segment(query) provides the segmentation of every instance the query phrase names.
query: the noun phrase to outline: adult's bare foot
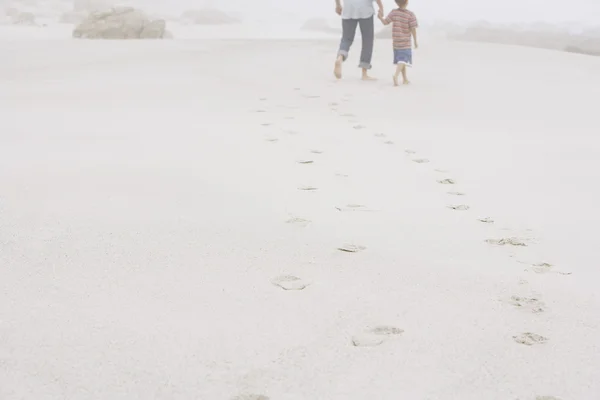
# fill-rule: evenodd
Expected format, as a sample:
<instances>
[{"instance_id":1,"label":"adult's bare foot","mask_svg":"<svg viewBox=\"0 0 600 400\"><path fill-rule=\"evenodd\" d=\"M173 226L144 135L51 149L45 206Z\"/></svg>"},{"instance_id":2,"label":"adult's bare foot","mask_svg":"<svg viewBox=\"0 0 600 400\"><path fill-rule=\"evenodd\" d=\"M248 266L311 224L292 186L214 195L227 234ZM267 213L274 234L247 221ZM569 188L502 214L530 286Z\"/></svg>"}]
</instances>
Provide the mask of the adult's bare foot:
<instances>
[{"instance_id":1,"label":"adult's bare foot","mask_svg":"<svg viewBox=\"0 0 600 400\"><path fill-rule=\"evenodd\" d=\"M340 57L338 57L335 62L334 73L334 74L337 79L341 79L342 77L342 67L343 59Z\"/></svg>"}]
</instances>

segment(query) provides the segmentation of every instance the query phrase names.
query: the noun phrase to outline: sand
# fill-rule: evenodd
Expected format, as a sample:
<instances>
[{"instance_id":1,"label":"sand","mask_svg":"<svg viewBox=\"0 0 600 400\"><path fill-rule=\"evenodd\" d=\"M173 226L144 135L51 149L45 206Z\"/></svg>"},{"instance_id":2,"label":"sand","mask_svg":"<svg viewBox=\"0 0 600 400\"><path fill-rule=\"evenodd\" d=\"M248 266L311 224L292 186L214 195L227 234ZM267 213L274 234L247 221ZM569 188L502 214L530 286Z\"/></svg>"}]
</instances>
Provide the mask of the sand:
<instances>
[{"instance_id":1,"label":"sand","mask_svg":"<svg viewBox=\"0 0 600 400\"><path fill-rule=\"evenodd\" d=\"M0 399L182 399L361 400L365 399L534 400L538 396L587 400L600 396L600 300L596 262L600 158L596 99L600 94L600 58L501 45L420 41L409 86L393 88L390 42L377 41L373 82L360 82L355 50L339 82L331 74L337 40L200 40L149 42L86 42L63 39L41 41L4 39L0 43L3 59L0 68Z\"/></svg>"}]
</instances>

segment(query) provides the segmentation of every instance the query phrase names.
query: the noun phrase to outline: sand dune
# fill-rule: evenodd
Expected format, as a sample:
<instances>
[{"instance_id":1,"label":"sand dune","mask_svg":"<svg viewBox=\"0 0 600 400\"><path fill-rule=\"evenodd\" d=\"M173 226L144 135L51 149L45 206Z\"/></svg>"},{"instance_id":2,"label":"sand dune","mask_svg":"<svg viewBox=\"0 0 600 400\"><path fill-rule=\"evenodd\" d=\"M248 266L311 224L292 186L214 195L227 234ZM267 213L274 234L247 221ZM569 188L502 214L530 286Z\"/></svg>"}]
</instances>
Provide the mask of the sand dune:
<instances>
[{"instance_id":1,"label":"sand dune","mask_svg":"<svg viewBox=\"0 0 600 400\"><path fill-rule=\"evenodd\" d=\"M0 383L1 399L110 399L377 400L418 399L476 400L595 399L600 395L600 299L596 264L600 159L596 106L600 85L600 59L544 50L486 44L422 41L411 70L413 86L393 88L390 41L378 40L373 73L380 81L364 83L358 79L357 50L353 50L341 82L330 76L337 40L209 40L116 42L2 40L0 46L6 62L0 63Z\"/></svg>"}]
</instances>

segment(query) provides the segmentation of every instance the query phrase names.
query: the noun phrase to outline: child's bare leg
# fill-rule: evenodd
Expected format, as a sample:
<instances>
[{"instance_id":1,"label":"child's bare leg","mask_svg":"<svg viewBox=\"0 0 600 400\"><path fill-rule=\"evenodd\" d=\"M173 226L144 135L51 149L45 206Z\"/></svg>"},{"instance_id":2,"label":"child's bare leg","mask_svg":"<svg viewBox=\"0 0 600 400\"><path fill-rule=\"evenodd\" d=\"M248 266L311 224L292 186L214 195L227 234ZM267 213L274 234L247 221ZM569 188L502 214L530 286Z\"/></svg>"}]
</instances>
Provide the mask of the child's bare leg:
<instances>
[{"instance_id":1,"label":"child's bare leg","mask_svg":"<svg viewBox=\"0 0 600 400\"><path fill-rule=\"evenodd\" d=\"M402 64L402 70L403 84L409 84L410 82L407 77L407 69L405 64Z\"/></svg>"},{"instance_id":2,"label":"child's bare leg","mask_svg":"<svg viewBox=\"0 0 600 400\"><path fill-rule=\"evenodd\" d=\"M398 63L396 67L396 71L393 77L394 86L399 86L398 79L401 73L403 64Z\"/></svg>"}]
</instances>

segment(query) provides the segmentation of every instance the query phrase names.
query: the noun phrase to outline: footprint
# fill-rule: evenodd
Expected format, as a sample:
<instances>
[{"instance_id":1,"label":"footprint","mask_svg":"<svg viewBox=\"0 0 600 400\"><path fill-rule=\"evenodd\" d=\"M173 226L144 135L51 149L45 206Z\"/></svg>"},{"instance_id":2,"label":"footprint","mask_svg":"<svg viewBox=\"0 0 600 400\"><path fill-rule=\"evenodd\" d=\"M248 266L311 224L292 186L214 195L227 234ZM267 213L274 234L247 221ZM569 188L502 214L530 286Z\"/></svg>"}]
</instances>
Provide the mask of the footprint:
<instances>
[{"instance_id":1,"label":"footprint","mask_svg":"<svg viewBox=\"0 0 600 400\"><path fill-rule=\"evenodd\" d=\"M354 125L353 128L357 130L361 130L367 128L363 125L357 124L359 125Z\"/></svg>"},{"instance_id":2,"label":"footprint","mask_svg":"<svg viewBox=\"0 0 600 400\"><path fill-rule=\"evenodd\" d=\"M465 196L466 194L462 192L450 191L451 192L447 192L447 194L457 196Z\"/></svg>"},{"instance_id":3,"label":"footprint","mask_svg":"<svg viewBox=\"0 0 600 400\"><path fill-rule=\"evenodd\" d=\"M254 110L255 113L265 113L268 111L261 109L257 109L259 110Z\"/></svg>"},{"instance_id":4,"label":"footprint","mask_svg":"<svg viewBox=\"0 0 600 400\"><path fill-rule=\"evenodd\" d=\"M483 223L493 224L494 222L494 220L488 217L484 218L481 218L477 220Z\"/></svg>"},{"instance_id":5,"label":"footprint","mask_svg":"<svg viewBox=\"0 0 600 400\"><path fill-rule=\"evenodd\" d=\"M275 143L276 142L280 139L277 138L266 138L265 140L269 142Z\"/></svg>"},{"instance_id":6,"label":"footprint","mask_svg":"<svg viewBox=\"0 0 600 400\"><path fill-rule=\"evenodd\" d=\"M378 335L371 334L367 334L363 333L358 335L353 336L351 342L354 347L373 347L381 345L385 341L385 337Z\"/></svg>"},{"instance_id":7,"label":"footprint","mask_svg":"<svg viewBox=\"0 0 600 400\"><path fill-rule=\"evenodd\" d=\"M311 186L302 186L297 188L300 190L305 191L317 191L318 189L318 188Z\"/></svg>"},{"instance_id":8,"label":"footprint","mask_svg":"<svg viewBox=\"0 0 600 400\"><path fill-rule=\"evenodd\" d=\"M404 332L404 330L393 326L378 326L362 333L352 336L352 345L356 347L373 347L378 346L382 344L386 341L399 336Z\"/></svg>"},{"instance_id":9,"label":"footprint","mask_svg":"<svg viewBox=\"0 0 600 400\"><path fill-rule=\"evenodd\" d=\"M285 117L284 118L284 119L289 120L293 120L296 118L293 116L287 116Z\"/></svg>"},{"instance_id":10,"label":"footprint","mask_svg":"<svg viewBox=\"0 0 600 400\"><path fill-rule=\"evenodd\" d=\"M456 181L450 178L445 178L447 179L438 180L437 182L441 184L449 184L453 185L456 184Z\"/></svg>"},{"instance_id":11,"label":"footprint","mask_svg":"<svg viewBox=\"0 0 600 400\"><path fill-rule=\"evenodd\" d=\"M340 106L339 105L339 103L334 102L330 102L329 105L329 106L334 107Z\"/></svg>"},{"instance_id":12,"label":"footprint","mask_svg":"<svg viewBox=\"0 0 600 400\"><path fill-rule=\"evenodd\" d=\"M428 163L431 162L427 159L413 159L412 161L416 163L422 164L424 163Z\"/></svg>"},{"instance_id":13,"label":"footprint","mask_svg":"<svg viewBox=\"0 0 600 400\"><path fill-rule=\"evenodd\" d=\"M306 95L303 97L310 99L316 99L322 97L319 95Z\"/></svg>"},{"instance_id":14,"label":"footprint","mask_svg":"<svg viewBox=\"0 0 600 400\"><path fill-rule=\"evenodd\" d=\"M447 173L450 171L443 169L436 169L433 171L440 173Z\"/></svg>"},{"instance_id":15,"label":"footprint","mask_svg":"<svg viewBox=\"0 0 600 400\"><path fill-rule=\"evenodd\" d=\"M286 275L284 276L280 276L275 278L271 281L273 285L277 286L281 288L286 291L293 290L297 291L302 290L309 286L310 284L302 279L295 276Z\"/></svg>"},{"instance_id":16,"label":"footprint","mask_svg":"<svg viewBox=\"0 0 600 400\"><path fill-rule=\"evenodd\" d=\"M310 164L314 163L314 161L309 159L304 159L306 160L298 160L297 163L302 164Z\"/></svg>"},{"instance_id":17,"label":"footprint","mask_svg":"<svg viewBox=\"0 0 600 400\"><path fill-rule=\"evenodd\" d=\"M547 273L552 272L551 270L553 266L552 264L546 263L540 263L532 265L532 270L537 273Z\"/></svg>"},{"instance_id":18,"label":"footprint","mask_svg":"<svg viewBox=\"0 0 600 400\"><path fill-rule=\"evenodd\" d=\"M267 127L272 125L272 123L261 123L261 126Z\"/></svg>"},{"instance_id":19,"label":"footprint","mask_svg":"<svg viewBox=\"0 0 600 400\"><path fill-rule=\"evenodd\" d=\"M323 151L315 149L309 151L312 153L315 154L323 154Z\"/></svg>"},{"instance_id":20,"label":"footprint","mask_svg":"<svg viewBox=\"0 0 600 400\"><path fill-rule=\"evenodd\" d=\"M379 137L383 138L387 136L383 133L378 133L374 134L375 137Z\"/></svg>"},{"instance_id":21,"label":"footprint","mask_svg":"<svg viewBox=\"0 0 600 400\"><path fill-rule=\"evenodd\" d=\"M345 206L335 207L338 211L344 212L348 212L348 211L352 212L357 211L372 211L372 210L363 205L357 204L349 204Z\"/></svg>"},{"instance_id":22,"label":"footprint","mask_svg":"<svg viewBox=\"0 0 600 400\"><path fill-rule=\"evenodd\" d=\"M378 335L390 336L391 335L399 335L405 332L403 331L405 330L392 326L376 326L376 327L370 330L371 333Z\"/></svg>"},{"instance_id":23,"label":"footprint","mask_svg":"<svg viewBox=\"0 0 600 400\"><path fill-rule=\"evenodd\" d=\"M393 141L389 140L390 141L385 141L384 144L389 145L393 145L394 143Z\"/></svg>"},{"instance_id":24,"label":"footprint","mask_svg":"<svg viewBox=\"0 0 600 400\"><path fill-rule=\"evenodd\" d=\"M306 219L295 217L293 218L291 218L286 221L287 224L291 224L296 225L302 227L307 227L311 222L311 221Z\"/></svg>"},{"instance_id":25,"label":"footprint","mask_svg":"<svg viewBox=\"0 0 600 400\"><path fill-rule=\"evenodd\" d=\"M338 173L336 173L335 176L338 177L344 178L348 178L349 176L348 174Z\"/></svg>"},{"instance_id":26,"label":"footprint","mask_svg":"<svg viewBox=\"0 0 600 400\"><path fill-rule=\"evenodd\" d=\"M503 246L508 245L515 246L526 247L527 245L523 240L518 238L512 237L513 238L491 239L487 239L486 242L493 245Z\"/></svg>"},{"instance_id":27,"label":"footprint","mask_svg":"<svg viewBox=\"0 0 600 400\"><path fill-rule=\"evenodd\" d=\"M283 132L290 135L297 135L298 133L297 131L293 130L284 130Z\"/></svg>"},{"instance_id":28,"label":"footprint","mask_svg":"<svg viewBox=\"0 0 600 400\"><path fill-rule=\"evenodd\" d=\"M465 211L470 209L471 208L467 205L451 205L446 207L448 207L448 208L459 211Z\"/></svg>"},{"instance_id":29,"label":"footprint","mask_svg":"<svg viewBox=\"0 0 600 400\"><path fill-rule=\"evenodd\" d=\"M416 152L412 150L408 149L407 150L406 148L405 153L409 155L416 154Z\"/></svg>"},{"instance_id":30,"label":"footprint","mask_svg":"<svg viewBox=\"0 0 600 400\"><path fill-rule=\"evenodd\" d=\"M537 264L533 264L531 268L533 272L540 274L549 273L554 273L562 275L571 275L572 273L573 272L568 272L556 271L552 270L553 266L552 264L546 263L539 263Z\"/></svg>"},{"instance_id":31,"label":"footprint","mask_svg":"<svg viewBox=\"0 0 600 400\"><path fill-rule=\"evenodd\" d=\"M265 97L261 97L263 98L259 98L259 101L265 101L268 99Z\"/></svg>"},{"instance_id":32,"label":"footprint","mask_svg":"<svg viewBox=\"0 0 600 400\"><path fill-rule=\"evenodd\" d=\"M549 339L540 335L533 333L527 332L512 337L517 343L529 346L546 343Z\"/></svg>"},{"instance_id":33,"label":"footprint","mask_svg":"<svg viewBox=\"0 0 600 400\"><path fill-rule=\"evenodd\" d=\"M552 396L536 396L536 400L561 400L560 398Z\"/></svg>"},{"instance_id":34,"label":"footprint","mask_svg":"<svg viewBox=\"0 0 600 400\"><path fill-rule=\"evenodd\" d=\"M345 113L340 115L343 117L346 117L351 118L356 117L356 115L352 113Z\"/></svg>"},{"instance_id":35,"label":"footprint","mask_svg":"<svg viewBox=\"0 0 600 400\"><path fill-rule=\"evenodd\" d=\"M360 252L367 249L365 246L349 244L344 244L343 246L339 247L338 246L338 250L343 251L341 252L356 253Z\"/></svg>"},{"instance_id":36,"label":"footprint","mask_svg":"<svg viewBox=\"0 0 600 400\"><path fill-rule=\"evenodd\" d=\"M509 301L510 304L516 307L529 311L533 313L540 313L544 311L545 304L541 301L535 298L531 298L516 296L512 296Z\"/></svg>"},{"instance_id":37,"label":"footprint","mask_svg":"<svg viewBox=\"0 0 600 400\"><path fill-rule=\"evenodd\" d=\"M242 394L244 395L239 395L232 398L230 399L233 400L270 400L270 398L264 395L252 394Z\"/></svg>"}]
</instances>

